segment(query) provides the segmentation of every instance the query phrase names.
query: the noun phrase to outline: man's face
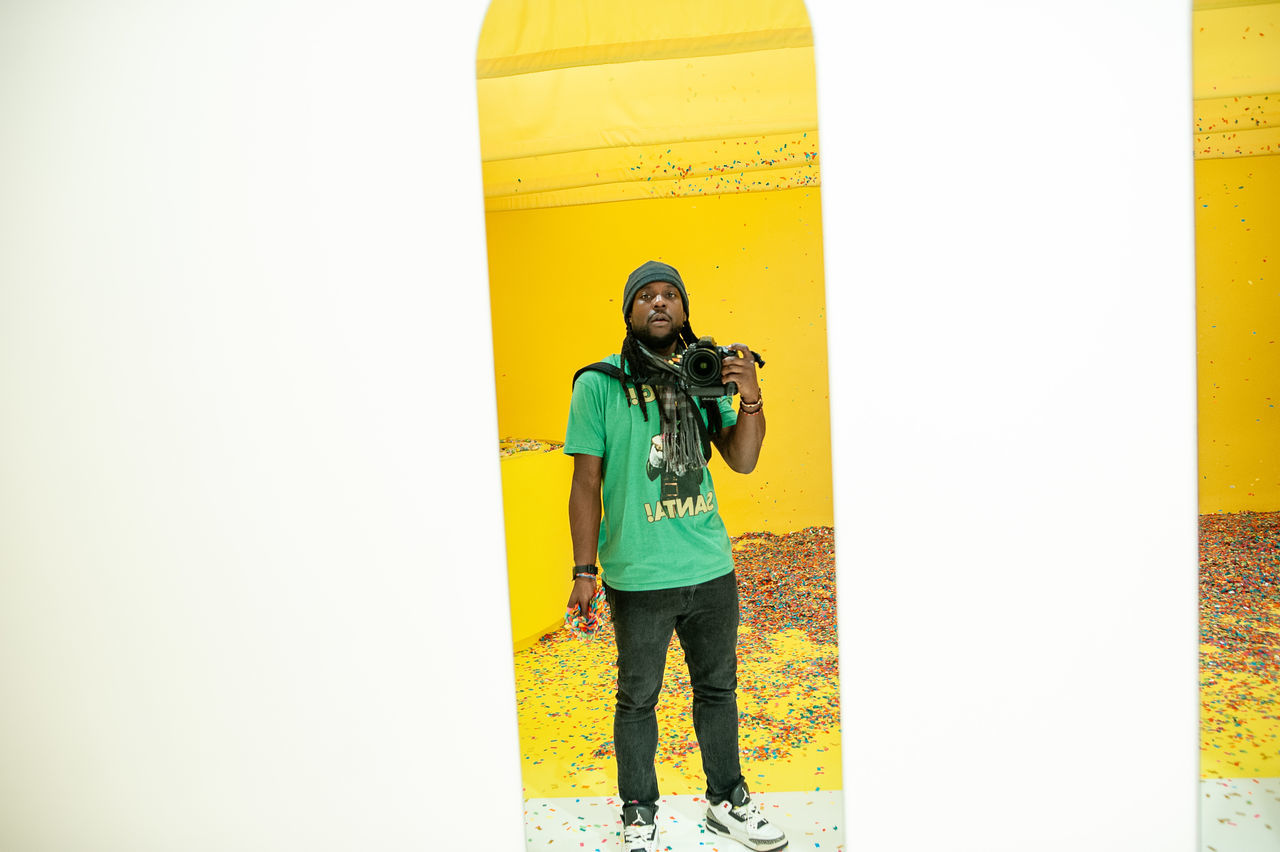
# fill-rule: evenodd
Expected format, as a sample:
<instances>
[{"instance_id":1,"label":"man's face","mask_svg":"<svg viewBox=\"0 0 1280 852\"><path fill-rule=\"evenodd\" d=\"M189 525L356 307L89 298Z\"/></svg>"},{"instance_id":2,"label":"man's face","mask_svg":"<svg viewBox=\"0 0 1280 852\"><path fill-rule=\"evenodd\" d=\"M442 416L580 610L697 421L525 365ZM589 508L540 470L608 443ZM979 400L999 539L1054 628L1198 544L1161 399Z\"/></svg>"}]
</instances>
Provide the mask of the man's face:
<instances>
[{"instance_id":1,"label":"man's face","mask_svg":"<svg viewBox=\"0 0 1280 852\"><path fill-rule=\"evenodd\" d=\"M644 286L636 293L628 319L632 332L645 346L654 351L663 352L675 343L687 319L680 293L675 285L668 282L653 282Z\"/></svg>"}]
</instances>

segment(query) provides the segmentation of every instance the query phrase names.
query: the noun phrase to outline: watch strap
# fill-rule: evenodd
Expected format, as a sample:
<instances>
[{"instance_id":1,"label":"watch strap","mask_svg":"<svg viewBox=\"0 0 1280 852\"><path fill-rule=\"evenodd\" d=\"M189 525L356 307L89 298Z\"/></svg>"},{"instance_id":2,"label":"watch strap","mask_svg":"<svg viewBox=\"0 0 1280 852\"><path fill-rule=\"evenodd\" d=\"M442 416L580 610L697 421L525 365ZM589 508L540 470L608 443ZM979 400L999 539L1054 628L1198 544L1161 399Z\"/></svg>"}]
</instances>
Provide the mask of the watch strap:
<instances>
[{"instance_id":1,"label":"watch strap","mask_svg":"<svg viewBox=\"0 0 1280 852\"><path fill-rule=\"evenodd\" d=\"M598 576L599 570L597 566L593 565L575 565L572 570L572 576L575 580L581 577L588 576L594 578Z\"/></svg>"}]
</instances>

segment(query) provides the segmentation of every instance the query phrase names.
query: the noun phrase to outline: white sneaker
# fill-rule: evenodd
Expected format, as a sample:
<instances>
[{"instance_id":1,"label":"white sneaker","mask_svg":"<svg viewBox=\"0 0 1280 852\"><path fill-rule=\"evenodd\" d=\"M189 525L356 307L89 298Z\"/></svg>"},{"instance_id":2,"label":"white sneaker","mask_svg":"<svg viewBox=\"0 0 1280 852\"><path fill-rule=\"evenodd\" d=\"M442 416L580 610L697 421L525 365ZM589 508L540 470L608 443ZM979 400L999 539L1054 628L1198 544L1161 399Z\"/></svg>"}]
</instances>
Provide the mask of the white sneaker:
<instances>
[{"instance_id":1,"label":"white sneaker","mask_svg":"<svg viewBox=\"0 0 1280 852\"><path fill-rule=\"evenodd\" d=\"M772 852L786 847L788 842L784 833L765 819L759 805L752 800L744 780L730 793L730 799L708 807L705 820L707 829L717 835L730 838L758 852Z\"/></svg>"},{"instance_id":2,"label":"white sneaker","mask_svg":"<svg viewBox=\"0 0 1280 852\"><path fill-rule=\"evenodd\" d=\"M623 852L656 852L658 844L658 835L654 809L643 805L626 805L623 810L623 831L622 848Z\"/></svg>"}]
</instances>

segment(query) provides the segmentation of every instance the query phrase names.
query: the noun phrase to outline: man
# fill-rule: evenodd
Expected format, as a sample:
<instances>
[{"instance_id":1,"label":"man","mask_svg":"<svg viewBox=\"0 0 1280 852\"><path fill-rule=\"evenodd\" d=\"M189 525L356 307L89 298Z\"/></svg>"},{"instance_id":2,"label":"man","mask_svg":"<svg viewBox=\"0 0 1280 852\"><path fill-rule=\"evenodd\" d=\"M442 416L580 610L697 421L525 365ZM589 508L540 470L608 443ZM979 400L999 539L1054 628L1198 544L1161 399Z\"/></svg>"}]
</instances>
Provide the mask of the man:
<instances>
[{"instance_id":1,"label":"man","mask_svg":"<svg viewBox=\"0 0 1280 852\"><path fill-rule=\"evenodd\" d=\"M659 846L655 818L659 794L654 764L658 737L655 709L661 687L667 648L674 630L685 652L693 694L693 721L707 780L706 828L762 852L786 847L785 834L766 821L747 790L739 764L736 693L736 646L739 611L731 549L707 465L711 443L732 470L747 474L756 466L766 428L755 362L747 345L733 344L738 356L723 359L722 381L737 383L741 406L735 411L730 396L694 398L684 391L677 368L668 359L696 339L688 325L689 297L678 271L666 264L650 260L630 274L622 299L627 332L620 354L605 359L613 373L585 369L575 382L564 450L574 458L569 510L575 564L570 606L585 611L596 590L598 554L618 649L618 687L614 726L619 795L623 802L623 852L652 852Z\"/></svg>"}]
</instances>

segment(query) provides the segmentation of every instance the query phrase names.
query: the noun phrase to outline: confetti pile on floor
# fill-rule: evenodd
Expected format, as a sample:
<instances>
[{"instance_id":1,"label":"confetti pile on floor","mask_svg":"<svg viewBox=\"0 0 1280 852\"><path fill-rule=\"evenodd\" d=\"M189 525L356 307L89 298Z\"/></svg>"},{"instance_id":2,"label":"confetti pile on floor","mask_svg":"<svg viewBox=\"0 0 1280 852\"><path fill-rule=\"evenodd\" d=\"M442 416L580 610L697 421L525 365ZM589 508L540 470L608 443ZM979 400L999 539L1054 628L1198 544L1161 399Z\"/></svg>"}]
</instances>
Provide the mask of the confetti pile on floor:
<instances>
[{"instance_id":1,"label":"confetti pile on floor","mask_svg":"<svg viewBox=\"0 0 1280 852\"><path fill-rule=\"evenodd\" d=\"M1202 743L1201 775L1207 778L1280 776L1280 605L1280 513L1249 513L1204 515L1200 518L1200 655Z\"/></svg>"},{"instance_id":2,"label":"confetti pile on floor","mask_svg":"<svg viewBox=\"0 0 1280 852\"><path fill-rule=\"evenodd\" d=\"M553 452L563 448L563 442L535 439L501 438L500 443L500 457L504 458L523 453L538 452Z\"/></svg>"},{"instance_id":3,"label":"confetti pile on floor","mask_svg":"<svg viewBox=\"0 0 1280 852\"><path fill-rule=\"evenodd\" d=\"M840 789L840 744L833 535L830 527L818 527L787 534L749 533L732 539L743 615L739 636L739 713L744 775L756 791ZM616 688L615 651L611 626L607 617L595 641L585 642L560 629L515 656L515 666L525 798L577 795L609 795L614 789L612 710ZM702 793L705 784L691 722L689 681L679 643L674 637L669 648L662 696L659 702L659 780L664 794Z\"/></svg>"}]
</instances>

